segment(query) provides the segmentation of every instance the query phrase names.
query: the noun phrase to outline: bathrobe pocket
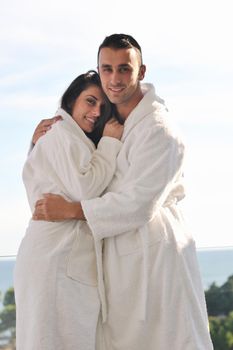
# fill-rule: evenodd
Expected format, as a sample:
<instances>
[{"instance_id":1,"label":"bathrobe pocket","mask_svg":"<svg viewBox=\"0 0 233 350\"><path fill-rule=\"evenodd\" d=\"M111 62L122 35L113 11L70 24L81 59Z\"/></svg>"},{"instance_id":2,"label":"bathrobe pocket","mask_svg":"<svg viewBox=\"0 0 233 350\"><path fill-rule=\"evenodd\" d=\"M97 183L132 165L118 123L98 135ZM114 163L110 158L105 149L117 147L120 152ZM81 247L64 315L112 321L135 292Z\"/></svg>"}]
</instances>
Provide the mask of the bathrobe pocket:
<instances>
[{"instance_id":1,"label":"bathrobe pocket","mask_svg":"<svg viewBox=\"0 0 233 350\"><path fill-rule=\"evenodd\" d=\"M94 240L86 223L80 223L71 249L68 255L67 264L67 276L72 279L77 281L83 284L91 286L97 286L97 277L96 256L95 249Z\"/></svg>"},{"instance_id":2,"label":"bathrobe pocket","mask_svg":"<svg viewBox=\"0 0 233 350\"><path fill-rule=\"evenodd\" d=\"M126 232L115 237L117 250L119 255L127 255L137 253L141 251L142 251L142 243L140 233L140 227L139 229L132 231ZM162 240L164 236L164 234L162 226L156 219L153 220L147 224L148 230L148 239L147 244L149 247L154 245L155 244L156 244Z\"/></svg>"}]
</instances>

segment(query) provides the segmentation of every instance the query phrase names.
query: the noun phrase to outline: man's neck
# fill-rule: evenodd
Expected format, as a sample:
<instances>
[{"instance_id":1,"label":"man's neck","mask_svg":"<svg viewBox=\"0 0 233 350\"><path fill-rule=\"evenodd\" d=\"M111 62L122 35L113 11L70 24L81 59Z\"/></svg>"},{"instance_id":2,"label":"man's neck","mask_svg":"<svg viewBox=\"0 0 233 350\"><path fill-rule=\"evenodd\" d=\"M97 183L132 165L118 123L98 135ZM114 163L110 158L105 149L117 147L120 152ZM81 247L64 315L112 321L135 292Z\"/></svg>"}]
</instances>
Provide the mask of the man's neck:
<instances>
[{"instance_id":1,"label":"man's neck","mask_svg":"<svg viewBox=\"0 0 233 350\"><path fill-rule=\"evenodd\" d=\"M128 101L125 103L120 104L116 105L117 110L120 116L123 120L126 120L130 114L133 110L138 104L142 99L143 98L143 94L140 88L137 93L137 94L136 98L135 98L130 101Z\"/></svg>"}]
</instances>

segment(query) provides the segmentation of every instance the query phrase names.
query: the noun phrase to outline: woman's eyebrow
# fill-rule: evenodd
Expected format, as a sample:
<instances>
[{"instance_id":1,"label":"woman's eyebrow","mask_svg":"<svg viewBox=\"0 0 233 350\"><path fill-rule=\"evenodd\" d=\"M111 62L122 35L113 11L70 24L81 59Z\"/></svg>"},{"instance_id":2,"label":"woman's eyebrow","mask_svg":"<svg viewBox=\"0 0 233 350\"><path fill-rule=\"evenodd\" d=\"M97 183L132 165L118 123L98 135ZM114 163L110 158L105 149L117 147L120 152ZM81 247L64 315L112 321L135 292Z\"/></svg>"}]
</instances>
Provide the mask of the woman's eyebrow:
<instances>
[{"instance_id":1,"label":"woman's eyebrow","mask_svg":"<svg viewBox=\"0 0 233 350\"><path fill-rule=\"evenodd\" d=\"M87 97L91 97L95 99L95 100L99 100L98 99L96 96L92 95L87 95Z\"/></svg>"}]
</instances>

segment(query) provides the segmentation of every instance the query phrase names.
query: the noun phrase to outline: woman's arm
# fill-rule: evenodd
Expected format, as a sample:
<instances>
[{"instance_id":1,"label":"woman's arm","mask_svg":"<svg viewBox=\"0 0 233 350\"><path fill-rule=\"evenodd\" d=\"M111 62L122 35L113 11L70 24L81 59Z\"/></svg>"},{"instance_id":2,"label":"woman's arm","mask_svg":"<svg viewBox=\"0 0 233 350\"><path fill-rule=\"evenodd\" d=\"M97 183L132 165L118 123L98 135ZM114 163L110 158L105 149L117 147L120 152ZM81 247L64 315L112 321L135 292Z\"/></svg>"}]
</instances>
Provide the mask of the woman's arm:
<instances>
[{"instance_id":1,"label":"woman's arm","mask_svg":"<svg viewBox=\"0 0 233 350\"><path fill-rule=\"evenodd\" d=\"M59 220L72 219L87 219L94 235L99 239L120 234L127 231L135 229L143 225L152 218L157 208L163 204L177 177L181 176L184 151L183 146L177 139L165 136L163 132L155 132L152 130L145 135L142 134L142 141L135 146L134 155L131 160L131 164L125 176L125 180L121 187L117 193L109 192L99 198L82 201L82 206L78 203L69 203L63 200L64 207L60 211L59 198L48 198L41 201L42 209L41 211L37 205L35 212L36 218L41 219Z\"/></svg>"},{"instance_id":2,"label":"woman's arm","mask_svg":"<svg viewBox=\"0 0 233 350\"><path fill-rule=\"evenodd\" d=\"M62 195L71 201L77 201L96 197L103 193L105 189L111 181L116 169L116 159L122 145L120 140L123 130L123 126L119 124L116 120L112 120L107 123L104 130L104 134L99 143L97 149L91 143L69 115L61 110L61 115L63 119L62 123L57 123L36 145L27 160L27 163L24 169L25 186L29 188L28 193L33 195L32 201L34 209L35 199L41 198L42 193L49 192ZM40 185L38 187L38 180Z\"/></svg>"},{"instance_id":3,"label":"woman's arm","mask_svg":"<svg viewBox=\"0 0 233 350\"><path fill-rule=\"evenodd\" d=\"M104 130L104 136L100 140L97 149L90 147L90 142L87 138L75 124L70 116L62 115L66 120L54 126L53 130L46 136L41 146L44 147L44 152L51 153L50 158L51 167L54 167L54 175L63 187L59 187L71 201L76 201L93 198L101 195L111 181L116 169L117 156L122 146L121 138L123 130L123 126L119 124L116 120L112 120L107 123ZM54 137L50 144L43 145L49 137L53 131Z\"/></svg>"},{"instance_id":4,"label":"woman's arm","mask_svg":"<svg viewBox=\"0 0 233 350\"><path fill-rule=\"evenodd\" d=\"M45 174L47 179L55 185L66 197L73 201L95 197L101 194L111 180L114 174L116 166L116 158L122 144L119 140L123 131L123 126L119 124L116 120L111 120L106 125L104 131L104 136L100 141L97 149L91 155L91 152L84 143L82 139L78 138L75 133L67 134L67 129L63 127L65 124L55 126L52 131L43 138L43 142L39 142L27 162L30 169L30 175L33 168L39 166L39 171ZM74 218L77 211L75 206L61 197L57 196L51 196L51 204L48 199L38 201L35 211L34 219L55 220L53 219L61 220ZM30 188L29 193L36 192ZM78 213L82 212L80 205ZM33 180L31 185L35 186ZM85 218L81 216L77 219ZM42 162L38 163L39 159ZM54 203L58 200L58 203Z\"/></svg>"}]
</instances>

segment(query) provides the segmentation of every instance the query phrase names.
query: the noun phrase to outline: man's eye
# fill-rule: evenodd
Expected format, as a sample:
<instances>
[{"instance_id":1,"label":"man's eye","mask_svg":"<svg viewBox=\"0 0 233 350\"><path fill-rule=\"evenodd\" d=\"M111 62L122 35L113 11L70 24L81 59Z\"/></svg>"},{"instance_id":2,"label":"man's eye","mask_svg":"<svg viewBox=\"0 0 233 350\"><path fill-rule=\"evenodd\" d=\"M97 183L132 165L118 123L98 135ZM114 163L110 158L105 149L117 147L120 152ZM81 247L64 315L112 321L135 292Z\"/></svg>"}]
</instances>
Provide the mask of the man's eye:
<instances>
[{"instance_id":1,"label":"man's eye","mask_svg":"<svg viewBox=\"0 0 233 350\"><path fill-rule=\"evenodd\" d=\"M111 68L105 67L107 68L103 68L103 71L106 72L111 72Z\"/></svg>"},{"instance_id":2,"label":"man's eye","mask_svg":"<svg viewBox=\"0 0 233 350\"><path fill-rule=\"evenodd\" d=\"M129 70L129 68L127 67L122 67L118 70L122 73L130 71Z\"/></svg>"}]
</instances>

